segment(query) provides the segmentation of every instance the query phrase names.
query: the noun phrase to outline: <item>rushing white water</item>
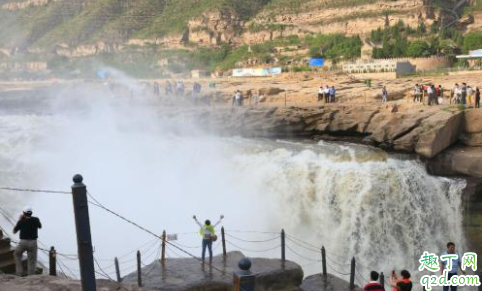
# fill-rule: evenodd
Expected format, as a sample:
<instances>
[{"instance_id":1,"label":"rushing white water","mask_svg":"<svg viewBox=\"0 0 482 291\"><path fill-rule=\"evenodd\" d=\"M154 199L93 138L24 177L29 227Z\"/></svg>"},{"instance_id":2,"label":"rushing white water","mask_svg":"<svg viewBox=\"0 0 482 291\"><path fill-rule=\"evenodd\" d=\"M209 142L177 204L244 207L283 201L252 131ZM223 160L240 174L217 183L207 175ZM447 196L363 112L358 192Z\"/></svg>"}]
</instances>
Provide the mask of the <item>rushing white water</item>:
<instances>
[{"instance_id":1,"label":"rushing white water","mask_svg":"<svg viewBox=\"0 0 482 291\"><path fill-rule=\"evenodd\" d=\"M351 257L356 257L358 265L357 282L363 282L371 269L388 272L394 268L398 270L405 268L416 274L420 254L424 251L440 253L448 241L454 241L461 253L465 246L460 205L461 192L465 185L463 181L429 176L421 163L415 160L390 157L382 151L359 146L327 143L312 144L299 142L222 138L204 134L190 123L187 129L183 125L161 124L153 110L143 102L116 98L105 88L85 88L59 92L43 114L2 113L0 117L0 186L69 191L73 174L81 173L90 193L107 207L159 234L163 231L179 234L179 243L186 247L196 247L200 244L191 215L214 220L221 214L227 216L223 224L228 231L229 248L241 247L253 251L245 253L251 256L279 257L280 249L260 252L280 245L277 239L257 244L236 240L270 240L284 227L287 234L287 258L299 262L308 274L321 271L319 249L322 245L327 249L329 273L348 273ZM0 199L3 210L16 218L24 204L31 204L44 225L39 239L47 246L54 245L60 253L76 254L76 244L71 197L67 195L0 191ZM127 253L152 240L152 236L91 205L90 210L93 241L96 256L109 274L113 272L110 259ZM124 274L134 268L134 254L128 254L121 266ZM77 262L66 259L64 263L74 270L78 269ZM151 261L156 254L156 248L146 251ZM0 225L5 228L11 227L1 216ZM169 256L183 255L171 247ZM199 248L185 249L199 256Z\"/></svg>"}]
</instances>

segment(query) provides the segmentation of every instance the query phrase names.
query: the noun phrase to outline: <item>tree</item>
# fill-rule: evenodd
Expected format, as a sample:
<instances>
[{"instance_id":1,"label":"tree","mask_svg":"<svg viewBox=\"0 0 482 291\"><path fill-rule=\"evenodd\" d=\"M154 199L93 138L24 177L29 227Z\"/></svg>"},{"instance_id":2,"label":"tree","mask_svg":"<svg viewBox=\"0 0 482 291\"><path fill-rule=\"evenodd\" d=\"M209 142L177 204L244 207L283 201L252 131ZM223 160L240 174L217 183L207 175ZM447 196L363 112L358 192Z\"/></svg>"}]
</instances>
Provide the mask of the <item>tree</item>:
<instances>
[{"instance_id":1,"label":"tree","mask_svg":"<svg viewBox=\"0 0 482 291\"><path fill-rule=\"evenodd\" d=\"M465 51L473 50L478 49L482 49L482 33L472 32L467 34L466 34L463 41L463 47Z\"/></svg>"},{"instance_id":2,"label":"tree","mask_svg":"<svg viewBox=\"0 0 482 291\"><path fill-rule=\"evenodd\" d=\"M412 57L420 57L425 56L430 54L430 51L429 46L425 41L421 40L417 40L413 42L412 42L408 45L406 53L407 53L407 56Z\"/></svg>"}]
</instances>

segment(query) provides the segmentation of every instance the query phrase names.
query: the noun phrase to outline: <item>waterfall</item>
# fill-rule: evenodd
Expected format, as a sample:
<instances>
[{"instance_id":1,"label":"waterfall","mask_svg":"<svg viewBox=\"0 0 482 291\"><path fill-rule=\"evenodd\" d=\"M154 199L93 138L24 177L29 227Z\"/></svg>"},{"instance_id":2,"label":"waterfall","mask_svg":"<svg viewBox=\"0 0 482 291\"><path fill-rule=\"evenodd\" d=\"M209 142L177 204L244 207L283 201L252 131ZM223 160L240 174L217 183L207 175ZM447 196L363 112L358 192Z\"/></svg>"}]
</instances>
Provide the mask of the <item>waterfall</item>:
<instances>
[{"instance_id":1,"label":"waterfall","mask_svg":"<svg viewBox=\"0 0 482 291\"><path fill-rule=\"evenodd\" d=\"M407 269L416 274L419 256L425 251L440 253L448 241L454 241L461 253L466 245L462 228L461 194L466 182L461 180L430 176L421 162L413 158L392 156L379 149L347 144L277 140L262 140L206 135L194 128L189 128L181 135L168 131L165 124L160 124L154 111L145 106L133 106L124 100L99 98L103 91L95 93L86 90L74 95L75 107L69 105L73 99L54 98L56 102L49 109L50 114L0 114L0 186L70 191L73 174L82 173L89 192L105 205L157 233L192 233L190 244L198 245L197 228L191 218L193 214L214 220L221 214L227 216L223 224L227 230L279 232L283 228L289 236L287 258L306 266L305 275L321 271L318 248L325 246L328 256L328 272L348 273L351 258L356 257L358 282L362 283L372 269L388 274L393 269ZM61 253L76 254L76 245L71 196L58 194L37 194L0 191L0 202L3 209L15 218L25 204L31 204L45 226L38 235L45 245L53 245ZM93 242L98 257L108 260L134 249L152 237L140 230L90 205ZM246 252L251 256L279 257L279 249L264 253ZM292 240L308 242L309 251L298 246ZM10 227L0 214L0 226ZM78 262L67 262L76 272ZM131 239L118 241L128 235ZM198 250L189 250L198 255Z\"/></svg>"}]
</instances>

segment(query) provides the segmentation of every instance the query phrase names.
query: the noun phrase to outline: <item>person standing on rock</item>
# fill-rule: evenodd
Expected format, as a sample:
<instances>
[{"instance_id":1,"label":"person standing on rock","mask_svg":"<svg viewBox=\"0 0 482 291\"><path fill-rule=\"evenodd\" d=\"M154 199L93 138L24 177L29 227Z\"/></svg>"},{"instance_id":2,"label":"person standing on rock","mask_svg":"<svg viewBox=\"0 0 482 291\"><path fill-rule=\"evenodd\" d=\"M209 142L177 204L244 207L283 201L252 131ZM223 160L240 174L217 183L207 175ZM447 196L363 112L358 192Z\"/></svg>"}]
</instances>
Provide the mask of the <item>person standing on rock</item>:
<instances>
[{"instance_id":1,"label":"person standing on rock","mask_svg":"<svg viewBox=\"0 0 482 291\"><path fill-rule=\"evenodd\" d=\"M206 220L204 225L203 225L198 221L196 216L194 214L193 218L200 228L200 234L202 238L202 262L204 265L205 258L205 254L206 248L208 248L209 254L209 262L211 265L212 261L212 242L216 240L217 238L216 234L215 233L215 227L220 224L224 217L223 215L220 216L220 220L212 226L210 220Z\"/></svg>"},{"instance_id":2,"label":"person standing on rock","mask_svg":"<svg viewBox=\"0 0 482 291\"><path fill-rule=\"evenodd\" d=\"M325 100L325 104L328 103L330 103L330 89L328 85L326 85L324 91Z\"/></svg>"},{"instance_id":3,"label":"person standing on rock","mask_svg":"<svg viewBox=\"0 0 482 291\"><path fill-rule=\"evenodd\" d=\"M37 261L37 255L38 247L37 245L38 231L42 226L39 218L32 216L32 208L28 206L23 209L23 212L20 217L16 225L13 230L14 234L20 231L20 240L14 252L14 256L16 268L16 273L19 277L24 275L22 260L22 256L24 252L27 252L28 261L27 268L28 266L27 274L32 276L35 272Z\"/></svg>"},{"instance_id":4,"label":"person standing on rock","mask_svg":"<svg viewBox=\"0 0 482 291\"><path fill-rule=\"evenodd\" d=\"M480 91L478 87L476 87L475 92L475 108L480 108Z\"/></svg>"},{"instance_id":5,"label":"person standing on rock","mask_svg":"<svg viewBox=\"0 0 482 291\"><path fill-rule=\"evenodd\" d=\"M323 96L324 92L323 86L320 86L318 90L318 94L317 98L318 96L317 101L319 102L323 100Z\"/></svg>"},{"instance_id":6,"label":"person standing on rock","mask_svg":"<svg viewBox=\"0 0 482 291\"><path fill-rule=\"evenodd\" d=\"M383 86L382 91L382 103L386 103L387 101L388 93L386 87L387 86Z\"/></svg>"},{"instance_id":7,"label":"person standing on rock","mask_svg":"<svg viewBox=\"0 0 482 291\"><path fill-rule=\"evenodd\" d=\"M413 96L414 96L413 100L414 104L416 102L420 102L421 90L420 86L417 84L416 84L414 89L414 93Z\"/></svg>"}]
</instances>

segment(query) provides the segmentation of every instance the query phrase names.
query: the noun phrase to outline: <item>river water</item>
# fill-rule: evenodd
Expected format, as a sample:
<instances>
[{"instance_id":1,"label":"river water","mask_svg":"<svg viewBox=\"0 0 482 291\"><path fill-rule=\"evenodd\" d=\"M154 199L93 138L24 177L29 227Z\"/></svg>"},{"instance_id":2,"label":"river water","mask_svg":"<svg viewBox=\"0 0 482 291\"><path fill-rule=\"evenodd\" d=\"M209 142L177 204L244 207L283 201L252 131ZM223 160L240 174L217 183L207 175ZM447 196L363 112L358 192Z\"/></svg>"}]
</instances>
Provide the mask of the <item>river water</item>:
<instances>
[{"instance_id":1,"label":"river water","mask_svg":"<svg viewBox=\"0 0 482 291\"><path fill-rule=\"evenodd\" d=\"M347 278L351 258L355 256L357 263L357 283L364 283L372 269L388 273L393 269L407 269L416 274L419 265L418 260L423 251L441 253L448 241L454 241L461 253L466 245L462 227L461 193L465 186L465 181L429 176L421 162L410 156L395 156L378 149L349 144L301 141L250 139L239 137L219 137L211 133L205 133L191 121L178 123L160 122L155 101L141 96L119 98L105 86L80 85L59 90L50 90L28 96L11 94L0 101L0 187L10 187L70 191L73 174L81 173L90 194L105 206L155 233L177 234L177 241L171 241L191 254L200 255L200 239L191 215L195 214L201 219L210 218L213 222L223 213L229 251L238 249L250 256L280 258L279 233L283 228L287 235L287 258L305 267L305 275L321 271L320 248L324 245L328 256L328 272ZM14 221L25 204L31 205L45 227L39 232L43 247L55 246L57 251L67 255L59 257L65 269L70 269L77 277L76 243L71 196L66 194L18 192L2 190L0 194L1 207L0 224L11 237L11 226L5 216ZM113 275L113 257L120 256L122 274L135 270L135 250L140 249L147 265L158 256L158 240L151 235L91 204L90 215L96 260L106 273ZM168 247L168 257L187 256L177 249ZM222 250L216 242L216 254ZM46 256L41 254L40 259L46 262Z\"/></svg>"}]
</instances>

